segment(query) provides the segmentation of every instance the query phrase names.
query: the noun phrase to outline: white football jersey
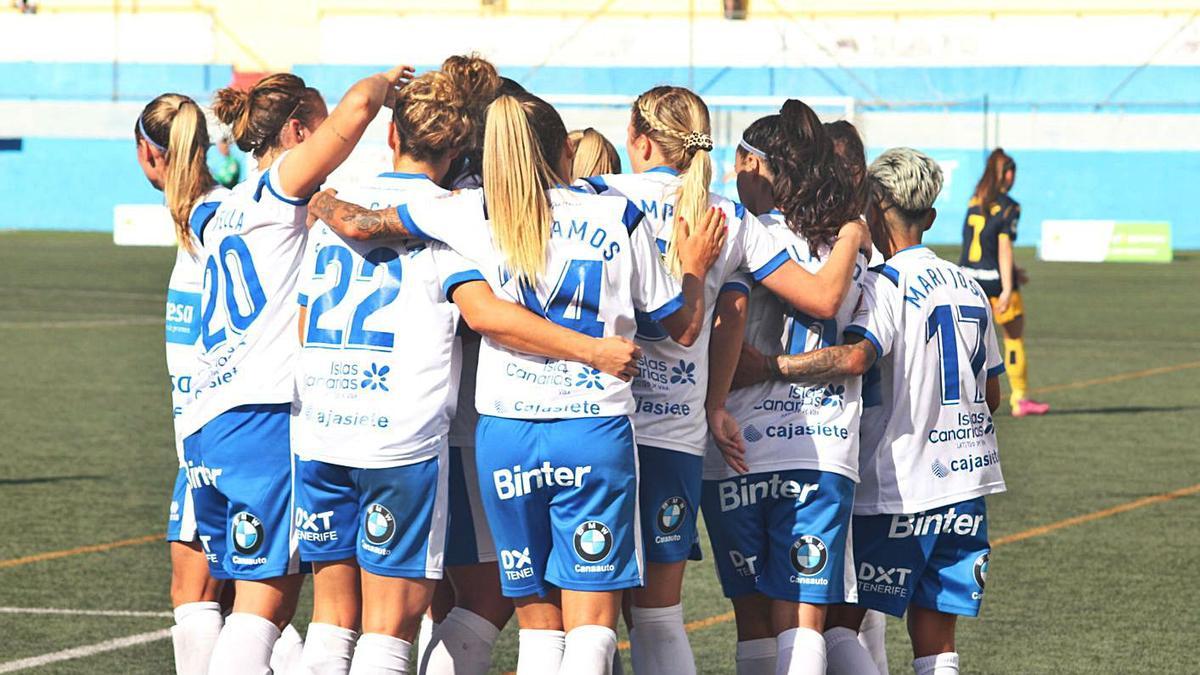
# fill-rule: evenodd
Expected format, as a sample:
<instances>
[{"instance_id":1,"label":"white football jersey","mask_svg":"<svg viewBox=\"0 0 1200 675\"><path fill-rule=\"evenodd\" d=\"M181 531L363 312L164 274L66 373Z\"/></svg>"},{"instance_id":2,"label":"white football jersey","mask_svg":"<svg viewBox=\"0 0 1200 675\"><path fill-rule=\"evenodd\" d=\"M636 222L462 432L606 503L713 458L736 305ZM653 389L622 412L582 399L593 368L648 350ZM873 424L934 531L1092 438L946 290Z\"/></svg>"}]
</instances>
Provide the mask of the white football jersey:
<instances>
[{"instance_id":1,"label":"white football jersey","mask_svg":"<svg viewBox=\"0 0 1200 675\"><path fill-rule=\"evenodd\" d=\"M922 245L900 250L882 266L871 269L864 284L863 301L846 332L864 335L878 350L880 410L874 413L880 442L874 449L863 447L860 462L861 483L856 493L855 513L862 515L914 513L1005 490L992 417L985 399L985 380L1004 371L987 298L975 280Z\"/></svg>"},{"instance_id":2,"label":"white football jersey","mask_svg":"<svg viewBox=\"0 0 1200 675\"><path fill-rule=\"evenodd\" d=\"M638 314L637 342L642 349L638 375L632 383L637 406L634 419L638 443L698 455L704 455L708 436L705 406L708 381L709 346L716 299L726 283L742 272L760 281L787 261L786 253L760 220L738 204L713 193L709 203L725 211L728 232L725 247L706 275L704 317L700 334L690 348L672 340L663 327L643 313ZM677 172L665 166L642 173L598 176L579 181L599 194L616 195L627 198L645 214L659 252L665 254L674 228L676 195L681 182Z\"/></svg>"},{"instance_id":3,"label":"white football jersey","mask_svg":"<svg viewBox=\"0 0 1200 675\"><path fill-rule=\"evenodd\" d=\"M530 285L509 274L503 255L493 243L482 190L465 190L444 198L411 203L397 208L402 221L416 236L443 241L477 266L474 278L486 280L499 298L520 304L550 321L593 337L621 336L633 340L636 330L635 310L645 312L657 321L684 306L680 288L661 263L642 212L625 198L588 194L579 189L560 187L547 191L554 219L543 276ZM480 349L475 406L480 414L519 419L552 419L631 415L635 406L629 384L580 362L544 358L511 351L485 338Z\"/></svg>"},{"instance_id":4,"label":"white football jersey","mask_svg":"<svg viewBox=\"0 0 1200 675\"><path fill-rule=\"evenodd\" d=\"M293 402L295 356L298 351L296 283L307 236L307 201L279 193L278 168L286 152L266 171L253 174L248 181L236 187L197 236L202 241L204 261L199 363L192 382L192 392L185 403L176 432L186 437L220 414L238 406L253 404L280 404Z\"/></svg>"},{"instance_id":5,"label":"white football jersey","mask_svg":"<svg viewBox=\"0 0 1200 675\"><path fill-rule=\"evenodd\" d=\"M296 400L292 421L292 449L302 458L361 468L383 468L415 463L436 456L446 440L455 405L459 374L459 361L455 335L459 312L443 295L442 281L460 269L439 273L436 249L444 245L422 242L408 246L397 240L352 241L344 239L320 222L310 231L299 283L299 305L309 308L296 370ZM386 173L340 192L338 198L373 209L391 207L408 200L437 196L447 192L423 174Z\"/></svg>"},{"instance_id":6,"label":"white football jersey","mask_svg":"<svg viewBox=\"0 0 1200 675\"><path fill-rule=\"evenodd\" d=\"M861 409L861 378L854 377L821 382L792 383L771 381L731 391L725 407L739 422L751 473L804 469L833 472L858 481L858 434ZM862 293L861 282L866 270L867 259L860 253L855 263L854 280L834 319L817 320L788 305L762 286L750 291L746 342L767 355L798 354L843 343L842 330L849 324ZM807 270L816 274L828 259L830 248L814 254L807 241L790 229L782 215L774 212L763 217L773 235L786 245L787 255ZM705 479L718 480L737 475L724 461L716 446L705 457Z\"/></svg>"},{"instance_id":7,"label":"white football jersey","mask_svg":"<svg viewBox=\"0 0 1200 675\"><path fill-rule=\"evenodd\" d=\"M172 388L173 417L177 422L192 388L193 374L197 366L201 320L201 302L204 267L200 243L195 233L203 228L215 213L221 202L231 194L228 189L218 186L198 199L190 214L192 253L180 245L177 249L176 260L169 279L166 305L165 326L166 360ZM182 439L176 432L176 449L180 466L184 466L182 451Z\"/></svg>"}]
</instances>

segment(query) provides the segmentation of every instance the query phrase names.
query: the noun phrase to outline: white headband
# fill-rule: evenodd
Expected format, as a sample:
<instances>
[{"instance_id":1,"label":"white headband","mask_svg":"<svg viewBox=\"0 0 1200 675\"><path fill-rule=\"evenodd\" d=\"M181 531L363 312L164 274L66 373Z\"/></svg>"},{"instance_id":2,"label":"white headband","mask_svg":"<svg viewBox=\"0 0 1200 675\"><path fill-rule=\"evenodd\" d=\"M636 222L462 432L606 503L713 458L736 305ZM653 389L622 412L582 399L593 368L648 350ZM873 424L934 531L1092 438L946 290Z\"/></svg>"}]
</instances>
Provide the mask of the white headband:
<instances>
[{"instance_id":1,"label":"white headband","mask_svg":"<svg viewBox=\"0 0 1200 675\"><path fill-rule=\"evenodd\" d=\"M768 155L765 152L750 144L743 138L739 142L739 147L749 153L757 156L761 158L766 159Z\"/></svg>"}]
</instances>

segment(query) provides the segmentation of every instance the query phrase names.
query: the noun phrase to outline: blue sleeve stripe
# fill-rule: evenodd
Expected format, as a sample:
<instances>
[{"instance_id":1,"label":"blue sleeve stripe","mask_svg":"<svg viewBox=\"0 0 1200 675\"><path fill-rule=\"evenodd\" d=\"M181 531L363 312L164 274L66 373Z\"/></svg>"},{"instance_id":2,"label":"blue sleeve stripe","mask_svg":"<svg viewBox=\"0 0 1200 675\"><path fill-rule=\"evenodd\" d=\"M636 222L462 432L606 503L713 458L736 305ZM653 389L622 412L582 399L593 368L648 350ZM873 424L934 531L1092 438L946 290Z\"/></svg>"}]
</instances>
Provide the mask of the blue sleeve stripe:
<instances>
[{"instance_id":1,"label":"blue sleeve stripe","mask_svg":"<svg viewBox=\"0 0 1200 675\"><path fill-rule=\"evenodd\" d=\"M744 206L740 203L734 201L734 207L735 217L739 219L739 220L744 218L746 210Z\"/></svg>"},{"instance_id":2,"label":"blue sleeve stripe","mask_svg":"<svg viewBox=\"0 0 1200 675\"><path fill-rule=\"evenodd\" d=\"M308 295L301 293L297 297L299 306L307 307L309 303Z\"/></svg>"},{"instance_id":3,"label":"blue sleeve stripe","mask_svg":"<svg viewBox=\"0 0 1200 675\"><path fill-rule=\"evenodd\" d=\"M309 202L311 198L297 199L292 199L284 196L275 190L269 179L270 171L264 172L260 181L259 188L256 192L254 200L259 201L261 198L261 193L264 186L277 200L295 206L306 206Z\"/></svg>"},{"instance_id":4,"label":"blue sleeve stripe","mask_svg":"<svg viewBox=\"0 0 1200 675\"><path fill-rule=\"evenodd\" d=\"M684 303L682 292L672 299L659 308L648 313L648 316L654 321L660 321L671 315L683 307Z\"/></svg>"},{"instance_id":5,"label":"blue sleeve stripe","mask_svg":"<svg viewBox=\"0 0 1200 675\"><path fill-rule=\"evenodd\" d=\"M582 180L591 186L594 191L598 194L602 194L608 190L608 186L602 177L597 176L593 176L591 177L584 177Z\"/></svg>"},{"instance_id":6,"label":"blue sleeve stripe","mask_svg":"<svg viewBox=\"0 0 1200 675\"><path fill-rule=\"evenodd\" d=\"M445 295L448 299L452 298L453 292L459 285L474 281L486 281L481 272L477 270L464 270L451 275L443 284L443 288Z\"/></svg>"},{"instance_id":7,"label":"blue sleeve stripe","mask_svg":"<svg viewBox=\"0 0 1200 675\"><path fill-rule=\"evenodd\" d=\"M866 328L858 325L850 325L842 332L845 334L852 334L859 335L870 341L876 349L876 362L884 355L885 351L878 338Z\"/></svg>"},{"instance_id":8,"label":"blue sleeve stripe","mask_svg":"<svg viewBox=\"0 0 1200 675\"><path fill-rule=\"evenodd\" d=\"M407 204L402 204L395 208L399 218L404 226L414 237L425 240L432 240L433 238L428 235L418 227L413 219L409 210Z\"/></svg>"},{"instance_id":9,"label":"blue sleeve stripe","mask_svg":"<svg viewBox=\"0 0 1200 675\"><path fill-rule=\"evenodd\" d=\"M220 205L220 202L205 202L196 206L190 219L189 225L192 231L202 244L203 242L203 232L205 227L215 214Z\"/></svg>"},{"instance_id":10,"label":"blue sleeve stripe","mask_svg":"<svg viewBox=\"0 0 1200 675\"><path fill-rule=\"evenodd\" d=\"M734 292L748 295L750 291L749 287L743 283L739 282L731 281L726 283L719 289L719 295L728 292Z\"/></svg>"},{"instance_id":11,"label":"blue sleeve stripe","mask_svg":"<svg viewBox=\"0 0 1200 675\"><path fill-rule=\"evenodd\" d=\"M627 200L627 204L622 217L623 222L628 232L632 233L636 228L644 219L644 213L630 201Z\"/></svg>"},{"instance_id":12,"label":"blue sleeve stripe","mask_svg":"<svg viewBox=\"0 0 1200 675\"><path fill-rule=\"evenodd\" d=\"M1001 363L987 370L987 377L990 378L997 377L1007 371L1005 365L1002 361Z\"/></svg>"},{"instance_id":13,"label":"blue sleeve stripe","mask_svg":"<svg viewBox=\"0 0 1200 675\"><path fill-rule=\"evenodd\" d=\"M765 278L770 275L790 259L786 251L780 251L769 261L757 270L752 271L752 275L755 281L761 281Z\"/></svg>"},{"instance_id":14,"label":"blue sleeve stripe","mask_svg":"<svg viewBox=\"0 0 1200 675\"><path fill-rule=\"evenodd\" d=\"M900 275L898 270L886 264L882 264L869 268L869 271L877 273L883 276L893 283L898 289L900 285Z\"/></svg>"}]
</instances>

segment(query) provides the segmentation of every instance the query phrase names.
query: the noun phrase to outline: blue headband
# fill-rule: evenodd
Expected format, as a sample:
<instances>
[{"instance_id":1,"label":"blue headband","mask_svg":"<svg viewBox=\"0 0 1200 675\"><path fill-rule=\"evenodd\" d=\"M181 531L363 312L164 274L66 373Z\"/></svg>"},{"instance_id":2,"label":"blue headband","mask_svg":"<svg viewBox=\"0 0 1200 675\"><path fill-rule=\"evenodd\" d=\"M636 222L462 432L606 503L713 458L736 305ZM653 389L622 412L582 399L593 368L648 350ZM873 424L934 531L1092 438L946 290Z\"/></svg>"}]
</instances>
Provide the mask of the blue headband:
<instances>
[{"instance_id":1,"label":"blue headband","mask_svg":"<svg viewBox=\"0 0 1200 675\"><path fill-rule=\"evenodd\" d=\"M144 125L144 117L139 116L137 124L138 129L141 136L146 142L161 153L166 154L167 152L167 148L154 141L148 133Z\"/></svg>"}]
</instances>

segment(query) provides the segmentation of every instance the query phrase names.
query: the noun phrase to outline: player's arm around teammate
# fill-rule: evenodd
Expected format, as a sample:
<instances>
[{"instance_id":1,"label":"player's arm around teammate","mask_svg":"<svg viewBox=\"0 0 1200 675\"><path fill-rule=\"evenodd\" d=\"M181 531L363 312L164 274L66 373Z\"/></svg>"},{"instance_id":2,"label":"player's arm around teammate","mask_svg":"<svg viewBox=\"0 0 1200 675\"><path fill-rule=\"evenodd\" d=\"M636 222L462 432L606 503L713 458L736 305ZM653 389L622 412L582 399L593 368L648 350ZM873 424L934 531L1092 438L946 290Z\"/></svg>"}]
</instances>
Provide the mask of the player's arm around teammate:
<instances>
[{"instance_id":1,"label":"player's arm around teammate","mask_svg":"<svg viewBox=\"0 0 1200 675\"><path fill-rule=\"evenodd\" d=\"M211 217L227 191L217 186L204 160L209 145L204 114L194 100L178 94L163 94L146 105L135 124L138 162L150 184L163 192L175 227L178 249L168 288L166 323L166 347L168 371L171 379L174 414L178 415L191 384L198 354L202 269L199 244L195 234ZM215 568L211 574L205 548L197 534L195 513L182 448L182 438L175 438L179 467L173 491L167 531L172 566L171 597L176 623L171 629L177 673L191 675L206 672L211 652L223 623L219 598L223 574Z\"/></svg>"},{"instance_id":2,"label":"player's arm around teammate","mask_svg":"<svg viewBox=\"0 0 1200 675\"><path fill-rule=\"evenodd\" d=\"M836 607L828 618L829 673L877 673L870 657L854 637L868 608L899 616L907 611L917 675L959 672L954 639L956 616L977 614L986 578L988 557L984 495L1004 491L990 414L999 405L999 375L1003 370L983 291L958 268L940 260L920 244L934 217L933 203L941 184L941 173L931 159L908 149L896 149L883 154L871 167L873 194L867 214L887 263L870 273L862 304L847 332L863 338L855 343L777 360L768 366L774 377L796 382L835 373L862 373L877 362L883 370L883 406L887 410L877 447L863 449L864 482L860 485L855 520L855 557L859 565L859 604ZM905 294L921 274L934 281L926 295ZM972 439L967 445L952 442L955 437Z\"/></svg>"},{"instance_id":3,"label":"player's arm around teammate","mask_svg":"<svg viewBox=\"0 0 1200 675\"><path fill-rule=\"evenodd\" d=\"M501 554L504 594L515 599L522 632L518 672L606 672L615 650L615 626L622 591L642 583L636 513L637 473L630 415L634 407L629 385L577 362L533 360L524 354L502 349L486 336L481 351L476 403L481 416L477 434L479 483L497 548ZM492 289L518 300L553 323L590 335L633 337L635 309L660 322L676 340L694 320L677 282L662 266L643 213L624 198L595 196L561 185L571 166L566 131L555 109L534 96L501 96L489 109L483 156L483 194L464 193L438 204L414 205L403 215L409 231L425 232L479 262ZM720 215L711 213L680 241L681 264L700 278L724 244ZM451 227L472 221L484 224L486 235Z\"/></svg>"},{"instance_id":4,"label":"player's arm around teammate","mask_svg":"<svg viewBox=\"0 0 1200 675\"><path fill-rule=\"evenodd\" d=\"M853 564L848 552L853 486L857 479L858 380L835 376L810 387L766 386L738 390L728 397L729 423L723 428L714 423L714 439L728 438L705 458L704 508L723 591L733 601L738 627L738 667L746 672L824 673L825 645L821 634L827 606L854 596L849 578ZM816 272L834 264L833 250L846 223L855 221L863 206L854 176L840 163L818 117L800 101L788 101L779 114L759 119L746 130L736 156L741 200L760 214L796 264ZM821 319L786 304L762 287L750 292L747 342L769 352L801 353L838 341L839 326L848 322L859 295L857 280L865 271L866 259L856 248L854 266L845 276L851 289L832 318Z\"/></svg>"},{"instance_id":5,"label":"player's arm around teammate","mask_svg":"<svg viewBox=\"0 0 1200 675\"><path fill-rule=\"evenodd\" d=\"M240 148L253 154L258 164L253 178L239 186L198 234L205 256L201 335L203 365L181 416L200 535L207 538L215 556L209 563L235 578L237 591L232 614L227 618L210 662L210 672L267 672L272 648L294 611L302 579L292 531L292 459L288 426L293 392L291 375L297 351L295 285L305 240L304 215L307 199L329 170L342 161L369 121L362 102L378 107L405 70L398 69L388 77L375 76L357 84L336 117L338 129L323 128L329 115L319 93L293 74L268 75L248 91L226 89L218 92L212 109L220 120L231 126ZM295 156L290 155L314 140L313 146Z\"/></svg>"}]
</instances>

